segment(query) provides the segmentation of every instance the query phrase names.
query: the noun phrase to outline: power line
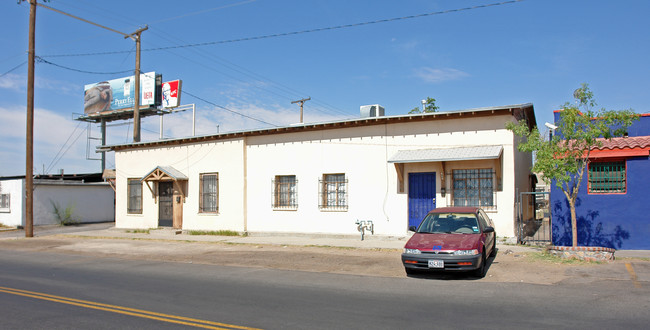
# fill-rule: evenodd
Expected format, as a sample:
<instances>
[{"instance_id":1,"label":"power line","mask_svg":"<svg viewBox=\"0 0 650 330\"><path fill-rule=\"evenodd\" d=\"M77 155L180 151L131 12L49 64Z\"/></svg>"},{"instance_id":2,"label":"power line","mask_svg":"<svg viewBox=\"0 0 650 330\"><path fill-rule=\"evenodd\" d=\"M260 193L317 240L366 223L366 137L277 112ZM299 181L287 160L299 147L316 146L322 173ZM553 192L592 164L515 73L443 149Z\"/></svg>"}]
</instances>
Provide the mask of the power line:
<instances>
[{"instance_id":1,"label":"power line","mask_svg":"<svg viewBox=\"0 0 650 330\"><path fill-rule=\"evenodd\" d=\"M227 108L209 101L200 97L189 92L185 89L183 89L183 93L191 96L197 99L214 106L219 108L230 112L259 122L276 127L279 127L279 125L274 124L255 118L241 113Z\"/></svg>"},{"instance_id":2,"label":"power line","mask_svg":"<svg viewBox=\"0 0 650 330\"><path fill-rule=\"evenodd\" d=\"M79 122L73 131L54 157L46 169L44 174L47 174L62 158L73 145L80 137L85 131L85 130L80 131L79 136L78 134L76 138L63 152L63 150L66 146L79 127L82 123L83 122Z\"/></svg>"},{"instance_id":3,"label":"power line","mask_svg":"<svg viewBox=\"0 0 650 330\"><path fill-rule=\"evenodd\" d=\"M22 63L6 72L1 75L0 74L0 78L10 73L28 63L26 62L28 61L26 61Z\"/></svg>"},{"instance_id":4,"label":"power line","mask_svg":"<svg viewBox=\"0 0 650 330\"><path fill-rule=\"evenodd\" d=\"M57 64L44 59L42 57L36 56L37 62L39 63L43 63L55 66L64 69L71 71L90 74L99 74L103 75L116 74L120 74L133 72L133 70L128 70L113 72L96 72L77 69Z\"/></svg>"},{"instance_id":5,"label":"power line","mask_svg":"<svg viewBox=\"0 0 650 330\"><path fill-rule=\"evenodd\" d=\"M455 13L465 11L517 3L525 0L511 0L501 2L447 10L400 17L377 20L350 24L327 27L297 31L266 35L233 39L200 43L144 49L141 51L156 51L182 48L199 47L213 45L265 39L288 36L310 33L328 31L384 23L399 21L444 14ZM101 52L73 54L62 54L42 55L42 57L62 57L85 56L107 55L129 53L132 51L113 51L111 52Z\"/></svg>"}]
</instances>

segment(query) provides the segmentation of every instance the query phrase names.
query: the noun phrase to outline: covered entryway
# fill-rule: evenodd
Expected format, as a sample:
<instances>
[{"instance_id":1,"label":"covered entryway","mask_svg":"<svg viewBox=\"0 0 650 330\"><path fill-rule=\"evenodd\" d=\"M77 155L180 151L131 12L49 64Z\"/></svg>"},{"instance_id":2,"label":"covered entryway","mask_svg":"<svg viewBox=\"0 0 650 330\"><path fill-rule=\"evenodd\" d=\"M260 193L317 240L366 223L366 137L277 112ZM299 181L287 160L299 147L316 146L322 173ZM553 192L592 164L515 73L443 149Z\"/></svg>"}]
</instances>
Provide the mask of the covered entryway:
<instances>
[{"instance_id":1,"label":"covered entryway","mask_svg":"<svg viewBox=\"0 0 650 330\"><path fill-rule=\"evenodd\" d=\"M158 166L142 178L151 192L158 206L158 225L161 227L172 227L176 229L182 229L183 204L185 200L185 194L188 178L184 174L170 166Z\"/></svg>"},{"instance_id":2,"label":"covered entryway","mask_svg":"<svg viewBox=\"0 0 650 330\"><path fill-rule=\"evenodd\" d=\"M478 198L469 199L467 189L463 189L466 195L456 192L460 184L466 183L467 179L463 181L453 175L458 171L483 171L489 174L488 180L483 180L488 186L484 193L489 203L484 203L491 207L496 207L495 191L499 190L502 174L502 162L503 146L499 145L430 149L399 150L387 161L394 164L397 176L398 194L406 191L405 182L408 182L408 226L418 226L428 212L438 206L455 206L480 205L485 208ZM473 189L472 192L483 198L478 189ZM476 179L470 183L476 184L480 180ZM440 198L436 200L437 193Z\"/></svg>"}]
</instances>

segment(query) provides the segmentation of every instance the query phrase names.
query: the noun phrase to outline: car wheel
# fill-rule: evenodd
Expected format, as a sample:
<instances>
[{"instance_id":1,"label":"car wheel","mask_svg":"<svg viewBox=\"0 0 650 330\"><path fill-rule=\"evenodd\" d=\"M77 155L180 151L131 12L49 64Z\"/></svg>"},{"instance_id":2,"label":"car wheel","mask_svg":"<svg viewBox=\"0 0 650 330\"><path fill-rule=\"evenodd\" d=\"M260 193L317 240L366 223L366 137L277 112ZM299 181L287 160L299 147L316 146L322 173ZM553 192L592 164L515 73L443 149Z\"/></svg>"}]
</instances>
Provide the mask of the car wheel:
<instances>
[{"instance_id":1,"label":"car wheel","mask_svg":"<svg viewBox=\"0 0 650 330\"><path fill-rule=\"evenodd\" d=\"M490 257L495 257L497 252L496 245L496 235L493 241L492 248L492 249L490 253Z\"/></svg>"},{"instance_id":2,"label":"car wheel","mask_svg":"<svg viewBox=\"0 0 650 330\"><path fill-rule=\"evenodd\" d=\"M414 275L418 273L418 271L414 269L406 268L405 267L405 271L408 277L409 276Z\"/></svg>"},{"instance_id":3,"label":"car wheel","mask_svg":"<svg viewBox=\"0 0 650 330\"><path fill-rule=\"evenodd\" d=\"M481 278L482 278L485 276L485 272L486 260L485 252L483 252L481 259L481 263L479 267L475 270L474 271L474 276Z\"/></svg>"}]
</instances>

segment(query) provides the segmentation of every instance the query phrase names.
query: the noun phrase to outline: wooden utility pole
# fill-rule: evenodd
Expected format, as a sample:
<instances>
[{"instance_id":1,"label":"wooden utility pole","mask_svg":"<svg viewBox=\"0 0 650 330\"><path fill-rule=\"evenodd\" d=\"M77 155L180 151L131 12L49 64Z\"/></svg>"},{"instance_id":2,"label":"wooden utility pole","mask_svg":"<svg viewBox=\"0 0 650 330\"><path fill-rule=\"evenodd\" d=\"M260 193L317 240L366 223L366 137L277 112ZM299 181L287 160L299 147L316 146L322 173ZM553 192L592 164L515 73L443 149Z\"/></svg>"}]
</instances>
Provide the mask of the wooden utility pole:
<instances>
[{"instance_id":1,"label":"wooden utility pole","mask_svg":"<svg viewBox=\"0 0 650 330\"><path fill-rule=\"evenodd\" d=\"M312 98L309 97L305 99L304 98L300 100L290 102L293 104L300 103L300 123L303 123L303 107L304 103Z\"/></svg>"},{"instance_id":2,"label":"wooden utility pole","mask_svg":"<svg viewBox=\"0 0 650 330\"><path fill-rule=\"evenodd\" d=\"M134 115L133 119L134 123L133 142L140 142L140 134L141 130L140 125L141 124L140 117L139 109L140 97L140 65L141 43L141 33L149 28L147 26L139 29L130 35L124 37L126 38L130 38L136 41L136 51L135 68L134 79L135 81L134 86L135 90L134 101Z\"/></svg>"},{"instance_id":3,"label":"wooden utility pole","mask_svg":"<svg viewBox=\"0 0 650 330\"><path fill-rule=\"evenodd\" d=\"M37 0L29 0L30 6L29 37L28 64L27 108L26 121L26 159L25 190L26 202L25 209L25 237L33 237L33 156L34 100L34 80L35 58L35 20Z\"/></svg>"},{"instance_id":4,"label":"wooden utility pole","mask_svg":"<svg viewBox=\"0 0 650 330\"><path fill-rule=\"evenodd\" d=\"M47 6L38 3L39 6L73 18L96 26L122 35L126 38L130 38L136 42L136 63L134 79L135 90L134 103L134 131L133 138L134 142L140 142L140 116L139 112L140 92L139 88L140 80L140 52L141 54L140 45L141 33L149 28L146 26L137 30L131 34L127 34L105 26L99 24ZM36 0L30 0L30 4L32 1L36 4Z\"/></svg>"}]
</instances>

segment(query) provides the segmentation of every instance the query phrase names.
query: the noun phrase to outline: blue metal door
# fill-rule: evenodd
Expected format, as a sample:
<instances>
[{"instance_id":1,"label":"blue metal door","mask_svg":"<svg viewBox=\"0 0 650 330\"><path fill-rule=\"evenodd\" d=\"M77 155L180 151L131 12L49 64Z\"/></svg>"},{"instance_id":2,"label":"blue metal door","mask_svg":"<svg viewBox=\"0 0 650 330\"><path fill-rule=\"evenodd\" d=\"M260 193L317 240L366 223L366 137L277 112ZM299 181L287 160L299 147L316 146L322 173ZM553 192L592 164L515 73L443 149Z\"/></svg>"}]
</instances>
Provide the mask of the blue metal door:
<instances>
[{"instance_id":1,"label":"blue metal door","mask_svg":"<svg viewBox=\"0 0 650 330\"><path fill-rule=\"evenodd\" d=\"M409 214L409 226L418 226L428 212L435 208L436 178L436 172L427 172L425 173L409 173L409 187L408 192Z\"/></svg>"}]
</instances>

